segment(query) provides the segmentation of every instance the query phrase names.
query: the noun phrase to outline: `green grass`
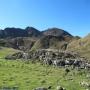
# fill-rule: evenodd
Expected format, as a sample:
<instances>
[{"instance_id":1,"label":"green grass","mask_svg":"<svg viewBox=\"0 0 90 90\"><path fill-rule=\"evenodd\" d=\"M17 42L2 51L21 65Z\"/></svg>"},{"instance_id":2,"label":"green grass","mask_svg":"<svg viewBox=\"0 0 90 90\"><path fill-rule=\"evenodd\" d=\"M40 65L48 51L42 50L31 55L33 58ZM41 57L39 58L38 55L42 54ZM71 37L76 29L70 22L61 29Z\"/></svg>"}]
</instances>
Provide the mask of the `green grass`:
<instances>
[{"instance_id":1,"label":"green grass","mask_svg":"<svg viewBox=\"0 0 90 90\"><path fill-rule=\"evenodd\" d=\"M0 58L3 58L7 55L12 54L16 52L19 52L19 50L16 50L12 48L1 47L0 52Z\"/></svg>"},{"instance_id":2,"label":"green grass","mask_svg":"<svg viewBox=\"0 0 90 90\"><path fill-rule=\"evenodd\" d=\"M41 64L37 62L38 63L33 63L25 61L17 60L8 60L0 59L0 88L4 87L8 87L10 88L14 87L18 87L18 90L33 90L34 88L43 86L45 87L52 86L52 89L50 90L56 90L56 87L60 85L61 86L66 88L66 90L86 90L86 88L81 86L79 83L82 81L86 81L90 83L90 79L85 76L88 74L89 74L89 72L84 70L79 71L75 70L71 70L70 68L70 72L66 75L65 74L65 69L63 68L57 68L57 67L41 65ZM0 54L0 56L4 56L4 54ZM8 51L7 49L6 51Z\"/></svg>"}]
</instances>

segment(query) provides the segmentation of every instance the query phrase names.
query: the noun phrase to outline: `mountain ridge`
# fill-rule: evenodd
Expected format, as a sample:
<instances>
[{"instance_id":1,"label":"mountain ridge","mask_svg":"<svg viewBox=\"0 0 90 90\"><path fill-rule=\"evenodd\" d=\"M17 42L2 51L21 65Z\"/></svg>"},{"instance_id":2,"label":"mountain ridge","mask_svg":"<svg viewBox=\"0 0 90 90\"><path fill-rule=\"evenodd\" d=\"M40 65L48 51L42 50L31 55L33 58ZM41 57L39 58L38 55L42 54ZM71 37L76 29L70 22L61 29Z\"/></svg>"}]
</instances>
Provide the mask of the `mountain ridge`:
<instances>
[{"instance_id":1,"label":"mountain ridge","mask_svg":"<svg viewBox=\"0 0 90 90\"><path fill-rule=\"evenodd\" d=\"M66 31L65 31L61 29L53 27L55 28L51 28L44 30L41 31L33 27L26 27L25 29L10 27L12 28L8 27L3 30L0 30L0 38L6 38L10 37L8 38L22 37L38 37L50 35L53 36L61 36L65 35L66 36L67 35L72 37L72 35Z\"/></svg>"},{"instance_id":2,"label":"mountain ridge","mask_svg":"<svg viewBox=\"0 0 90 90\"><path fill-rule=\"evenodd\" d=\"M64 50L65 49L67 48L62 46L65 45L63 46L65 46L67 42L68 43L73 37L71 34L64 30L57 28L53 27L55 28L51 28L41 31L33 27L26 27L25 29L17 28L5 28L5 29L0 31L0 39L1 37L0 41L0 45L6 46L7 47L11 47L15 49L27 50L28 48L28 50L31 49L31 50L38 49L42 49L42 48L46 49L51 48L62 49L62 48L63 47Z\"/></svg>"}]
</instances>

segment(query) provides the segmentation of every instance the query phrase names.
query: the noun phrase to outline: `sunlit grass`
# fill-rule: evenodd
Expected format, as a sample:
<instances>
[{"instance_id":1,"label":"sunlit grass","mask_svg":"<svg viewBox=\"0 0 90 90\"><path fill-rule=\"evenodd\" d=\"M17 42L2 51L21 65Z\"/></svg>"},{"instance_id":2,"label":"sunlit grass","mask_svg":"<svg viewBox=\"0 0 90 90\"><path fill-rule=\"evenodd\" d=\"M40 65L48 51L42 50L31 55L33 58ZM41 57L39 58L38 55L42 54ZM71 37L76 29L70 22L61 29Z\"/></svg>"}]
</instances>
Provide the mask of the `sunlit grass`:
<instances>
[{"instance_id":1,"label":"sunlit grass","mask_svg":"<svg viewBox=\"0 0 90 90\"><path fill-rule=\"evenodd\" d=\"M66 76L65 72L65 68L61 68L50 66L45 65L41 65L39 62L35 63L28 62L27 64L27 61L17 60L10 60L0 59L0 88L7 87L11 88L16 87L19 89L17 90L33 90L34 88L43 86L45 87L52 86L52 89L50 90L56 90L56 87L60 85L61 86L66 88L66 90L86 90L84 86L83 88L80 84L81 81L86 81L90 82L90 80L85 76L90 73L88 73L88 72L84 70L79 71L75 70L77 69L73 70L69 68L70 70L70 71ZM7 52L12 53L16 51L7 49L5 49L4 51L0 52L0 56L3 57L9 53Z\"/></svg>"}]
</instances>

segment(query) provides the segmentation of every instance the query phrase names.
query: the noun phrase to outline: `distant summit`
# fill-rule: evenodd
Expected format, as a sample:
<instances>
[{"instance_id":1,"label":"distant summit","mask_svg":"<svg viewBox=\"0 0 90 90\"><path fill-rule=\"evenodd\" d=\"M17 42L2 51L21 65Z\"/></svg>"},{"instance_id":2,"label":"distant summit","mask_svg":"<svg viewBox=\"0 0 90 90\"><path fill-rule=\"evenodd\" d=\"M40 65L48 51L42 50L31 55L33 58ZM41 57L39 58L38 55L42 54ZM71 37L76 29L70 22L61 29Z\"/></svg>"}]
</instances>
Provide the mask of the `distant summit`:
<instances>
[{"instance_id":1,"label":"distant summit","mask_svg":"<svg viewBox=\"0 0 90 90\"><path fill-rule=\"evenodd\" d=\"M27 33L27 37L40 37L41 33L40 31L32 27L26 27L25 30Z\"/></svg>"},{"instance_id":2,"label":"distant summit","mask_svg":"<svg viewBox=\"0 0 90 90\"><path fill-rule=\"evenodd\" d=\"M4 30L0 30L0 38L9 38L22 37L38 37L40 33L38 30L32 27L26 27L25 29L17 28L5 28Z\"/></svg>"},{"instance_id":3,"label":"distant summit","mask_svg":"<svg viewBox=\"0 0 90 90\"><path fill-rule=\"evenodd\" d=\"M10 27L3 29L5 30L0 30L0 38L9 38L22 37L35 37L48 36L48 35L53 36L57 36L58 37L63 36L67 36L72 37L72 35L65 31L61 29L57 28L52 28L42 31L35 29L37 28L31 27L26 27L25 29L17 28L8 28Z\"/></svg>"},{"instance_id":4,"label":"distant summit","mask_svg":"<svg viewBox=\"0 0 90 90\"><path fill-rule=\"evenodd\" d=\"M57 28L50 28L44 31L43 32L44 36L45 35L58 36L71 36L72 38L72 35L65 31L61 29Z\"/></svg>"}]
</instances>

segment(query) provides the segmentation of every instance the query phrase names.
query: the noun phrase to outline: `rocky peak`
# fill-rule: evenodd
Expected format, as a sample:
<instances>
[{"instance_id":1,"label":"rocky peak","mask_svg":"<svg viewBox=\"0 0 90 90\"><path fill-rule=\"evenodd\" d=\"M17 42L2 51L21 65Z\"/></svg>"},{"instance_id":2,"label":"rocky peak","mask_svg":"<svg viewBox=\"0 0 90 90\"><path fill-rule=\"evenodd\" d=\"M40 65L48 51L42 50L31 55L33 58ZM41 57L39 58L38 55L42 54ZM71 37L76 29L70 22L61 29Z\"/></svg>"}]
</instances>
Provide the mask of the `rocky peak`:
<instances>
[{"instance_id":1,"label":"rocky peak","mask_svg":"<svg viewBox=\"0 0 90 90\"><path fill-rule=\"evenodd\" d=\"M39 37L41 34L41 32L33 27L26 27L26 29L25 29L27 32L29 37Z\"/></svg>"},{"instance_id":2,"label":"rocky peak","mask_svg":"<svg viewBox=\"0 0 90 90\"><path fill-rule=\"evenodd\" d=\"M11 37L9 38L20 37L26 37L27 36L27 32L23 29L17 28L6 28L3 30L3 34L4 38Z\"/></svg>"},{"instance_id":3,"label":"rocky peak","mask_svg":"<svg viewBox=\"0 0 90 90\"><path fill-rule=\"evenodd\" d=\"M61 29L57 28L50 28L44 31L43 32L44 36L45 35L58 36L68 36L72 37L72 35L65 31Z\"/></svg>"}]
</instances>

